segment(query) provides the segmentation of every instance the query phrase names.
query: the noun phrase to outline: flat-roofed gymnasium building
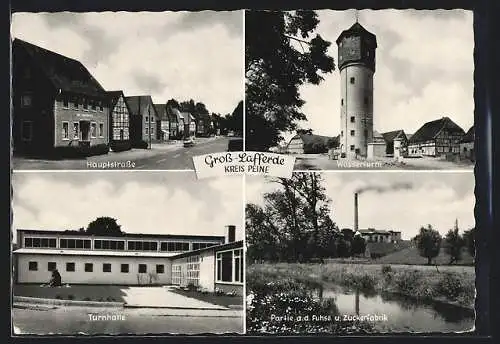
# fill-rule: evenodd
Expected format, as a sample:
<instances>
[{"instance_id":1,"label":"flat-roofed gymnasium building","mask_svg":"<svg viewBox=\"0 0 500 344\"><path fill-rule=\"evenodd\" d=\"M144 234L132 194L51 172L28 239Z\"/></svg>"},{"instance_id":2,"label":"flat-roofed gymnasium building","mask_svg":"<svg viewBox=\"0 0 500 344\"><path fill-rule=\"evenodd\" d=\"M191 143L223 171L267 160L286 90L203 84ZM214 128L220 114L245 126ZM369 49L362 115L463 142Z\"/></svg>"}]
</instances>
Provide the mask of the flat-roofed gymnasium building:
<instances>
[{"instance_id":1,"label":"flat-roofed gymnasium building","mask_svg":"<svg viewBox=\"0 0 500 344\"><path fill-rule=\"evenodd\" d=\"M226 236L181 235L157 234L124 234L120 236L91 236L82 231L54 231L17 229L17 248L14 252L14 280L19 284L35 283L39 284L49 282L52 270L56 269L60 272L63 284L157 285L175 285L186 286L191 284L212 292L217 288L227 292L233 292L239 295L243 294L244 255L242 241L235 241L236 226L228 225Z\"/></svg>"}]
</instances>

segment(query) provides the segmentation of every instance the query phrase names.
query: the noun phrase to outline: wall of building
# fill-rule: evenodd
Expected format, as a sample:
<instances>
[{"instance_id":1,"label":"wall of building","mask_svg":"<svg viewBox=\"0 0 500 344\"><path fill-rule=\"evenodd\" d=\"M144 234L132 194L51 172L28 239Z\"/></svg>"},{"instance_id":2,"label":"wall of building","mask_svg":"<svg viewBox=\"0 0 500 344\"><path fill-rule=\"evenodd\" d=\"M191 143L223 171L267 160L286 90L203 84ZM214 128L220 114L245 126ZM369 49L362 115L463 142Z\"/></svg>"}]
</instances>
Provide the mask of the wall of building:
<instances>
[{"instance_id":1,"label":"wall of building","mask_svg":"<svg viewBox=\"0 0 500 344\"><path fill-rule=\"evenodd\" d=\"M386 153L386 144L384 143L370 143L372 144L368 144L367 158L371 159L379 157L384 157L386 156L385 151Z\"/></svg>"},{"instance_id":2,"label":"wall of building","mask_svg":"<svg viewBox=\"0 0 500 344\"><path fill-rule=\"evenodd\" d=\"M199 283L200 287L204 288L211 292L215 291L215 284L214 286L215 278L215 256L213 250L207 250L201 253L200 272Z\"/></svg>"},{"instance_id":3,"label":"wall of building","mask_svg":"<svg viewBox=\"0 0 500 344\"><path fill-rule=\"evenodd\" d=\"M304 153L303 142L301 138L299 137L295 137L290 140L290 141L287 148L288 153L295 154L302 154Z\"/></svg>"},{"instance_id":4,"label":"wall of building","mask_svg":"<svg viewBox=\"0 0 500 344\"><path fill-rule=\"evenodd\" d=\"M71 101L66 108L61 99L57 99L54 103L54 118L55 128L54 147L60 147L73 146L78 147L78 142L83 140L82 133L82 126L81 121L90 121L88 135L88 140L91 146L109 143L109 108L105 106L101 112L98 107L96 110L92 110L90 106L88 110L83 110L80 104L79 109L74 109ZM68 138L63 138L63 123L68 122ZM74 123L78 123L79 131L79 139L74 139ZM92 137L92 123L95 123L96 128L95 137ZM102 124L102 131L100 134L99 127Z\"/></svg>"},{"instance_id":5,"label":"wall of building","mask_svg":"<svg viewBox=\"0 0 500 344\"><path fill-rule=\"evenodd\" d=\"M411 156L436 156L436 145L434 141L430 141L426 142L417 144L409 144L408 149L408 155Z\"/></svg>"},{"instance_id":6,"label":"wall of building","mask_svg":"<svg viewBox=\"0 0 500 344\"><path fill-rule=\"evenodd\" d=\"M167 258L154 258L120 257L72 256L29 254L18 254L18 283L47 283L50 279L51 273L48 269L48 262L55 262L58 270L61 275L63 284L106 284L129 285L145 285L149 283L149 272L158 278L153 282L156 284L171 284L171 260ZM36 261L38 264L38 271L29 271L29 261ZM66 264L69 262L75 262L75 272L66 272ZM156 264L164 264L164 273L156 274ZM93 272L85 272L85 263L93 263ZM103 272L103 263L111 263L111 272ZM129 273L121 273L121 264L129 264ZM147 268L147 273L139 273L139 264L146 264Z\"/></svg>"},{"instance_id":7,"label":"wall of building","mask_svg":"<svg viewBox=\"0 0 500 344\"><path fill-rule=\"evenodd\" d=\"M367 157L367 144L373 141L373 71L361 64L349 65L341 70L340 74L341 78L341 134L340 141L341 151L346 153L346 157L350 158L354 158L356 154L356 149L359 149L359 155ZM349 81L354 77L354 85ZM354 130L354 136L351 136L351 130ZM354 116L354 123L350 120Z\"/></svg>"},{"instance_id":8,"label":"wall of building","mask_svg":"<svg viewBox=\"0 0 500 344\"><path fill-rule=\"evenodd\" d=\"M122 95L120 96L117 102L111 111L110 121L109 125L110 129L109 133L110 137L109 138L110 142L113 141L122 141L120 132L123 132L123 141L127 141L130 140L130 121L128 109Z\"/></svg>"},{"instance_id":9,"label":"wall of building","mask_svg":"<svg viewBox=\"0 0 500 344\"><path fill-rule=\"evenodd\" d=\"M460 153L461 157L468 159L474 160L475 159L474 148L474 142L466 142L460 144Z\"/></svg>"}]
</instances>

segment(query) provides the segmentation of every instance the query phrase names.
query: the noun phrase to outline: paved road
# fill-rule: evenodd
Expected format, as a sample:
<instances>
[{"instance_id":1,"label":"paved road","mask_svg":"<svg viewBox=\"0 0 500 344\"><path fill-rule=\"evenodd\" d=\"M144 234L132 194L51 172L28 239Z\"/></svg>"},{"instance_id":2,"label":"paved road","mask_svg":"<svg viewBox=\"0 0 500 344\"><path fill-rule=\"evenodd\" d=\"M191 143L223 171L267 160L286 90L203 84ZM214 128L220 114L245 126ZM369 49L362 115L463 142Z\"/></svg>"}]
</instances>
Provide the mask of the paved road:
<instances>
[{"instance_id":1,"label":"paved road","mask_svg":"<svg viewBox=\"0 0 500 344\"><path fill-rule=\"evenodd\" d=\"M193 156L227 151L230 138L224 137L218 137L216 138L200 138L196 140L196 144L191 147L183 147L182 142L153 144L151 149L134 149L122 152L111 152L105 155L94 156L83 159L53 160L14 158L12 162L14 170L30 170L34 169L45 170L71 169L71 170L136 169L173 170L193 170L194 166L192 160Z\"/></svg>"},{"instance_id":2,"label":"paved road","mask_svg":"<svg viewBox=\"0 0 500 344\"><path fill-rule=\"evenodd\" d=\"M164 334L243 333L243 321L242 310L236 316L234 311L220 311L216 314L201 315L201 311L193 311L189 313L172 312L159 309L141 309L62 307L61 308L40 310L13 308L13 325L16 330L16 334L113 334ZM92 313L93 319L88 315Z\"/></svg>"}]
</instances>

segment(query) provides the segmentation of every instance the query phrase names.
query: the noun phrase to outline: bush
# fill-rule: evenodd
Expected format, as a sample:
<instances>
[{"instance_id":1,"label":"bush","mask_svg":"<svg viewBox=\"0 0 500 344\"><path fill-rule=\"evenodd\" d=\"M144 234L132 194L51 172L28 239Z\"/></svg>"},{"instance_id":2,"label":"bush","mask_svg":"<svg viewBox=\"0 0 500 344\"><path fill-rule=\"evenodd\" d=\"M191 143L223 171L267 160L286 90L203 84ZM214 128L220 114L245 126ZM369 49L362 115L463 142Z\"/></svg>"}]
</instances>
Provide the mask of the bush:
<instances>
[{"instance_id":1,"label":"bush","mask_svg":"<svg viewBox=\"0 0 500 344\"><path fill-rule=\"evenodd\" d=\"M187 290L192 291L197 291L198 287L196 286L191 282L186 286L187 288Z\"/></svg>"},{"instance_id":2,"label":"bush","mask_svg":"<svg viewBox=\"0 0 500 344\"><path fill-rule=\"evenodd\" d=\"M149 143L143 140L139 141L132 144L132 148L143 149L147 149L149 147Z\"/></svg>"},{"instance_id":3,"label":"bush","mask_svg":"<svg viewBox=\"0 0 500 344\"><path fill-rule=\"evenodd\" d=\"M452 300L456 300L464 291L464 287L460 278L450 273L445 273L437 283L437 292L441 295Z\"/></svg>"},{"instance_id":4,"label":"bush","mask_svg":"<svg viewBox=\"0 0 500 344\"><path fill-rule=\"evenodd\" d=\"M74 299L74 295L70 294L67 296L68 301L69 300L73 300Z\"/></svg>"},{"instance_id":5,"label":"bush","mask_svg":"<svg viewBox=\"0 0 500 344\"><path fill-rule=\"evenodd\" d=\"M61 295L57 295L56 294L55 299L60 299L58 300L62 299L62 296Z\"/></svg>"},{"instance_id":6,"label":"bush","mask_svg":"<svg viewBox=\"0 0 500 344\"><path fill-rule=\"evenodd\" d=\"M97 155L107 154L109 151L109 146L106 144L96 144L98 145L86 146L68 146L58 147L54 148L49 157L54 159L61 158L71 158L75 159L80 158Z\"/></svg>"},{"instance_id":7,"label":"bush","mask_svg":"<svg viewBox=\"0 0 500 344\"><path fill-rule=\"evenodd\" d=\"M128 141L112 141L110 144L110 149L115 152L119 152L129 150L132 148L130 141L126 140Z\"/></svg>"},{"instance_id":8,"label":"bush","mask_svg":"<svg viewBox=\"0 0 500 344\"><path fill-rule=\"evenodd\" d=\"M87 297L83 298L83 301L91 301L91 298L90 297Z\"/></svg>"},{"instance_id":9,"label":"bush","mask_svg":"<svg viewBox=\"0 0 500 344\"><path fill-rule=\"evenodd\" d=\"M392 272L392 267L389 265L383 265L382 268L382 272L383 274L387 274Z\"/></svg>"},{"instance_id":10,"label":"bush","mask_svg":"<svg viewBox=\"0 0 500 344\"><path fill-rule=\"evenodd\" d=\"M395 276L395 284L397 288L397 291L403 294L408 295L414 295L415 288L421 283L422 279L422 274L418 271L407 271L405 270Z\"/></svg>"}]
</instances>

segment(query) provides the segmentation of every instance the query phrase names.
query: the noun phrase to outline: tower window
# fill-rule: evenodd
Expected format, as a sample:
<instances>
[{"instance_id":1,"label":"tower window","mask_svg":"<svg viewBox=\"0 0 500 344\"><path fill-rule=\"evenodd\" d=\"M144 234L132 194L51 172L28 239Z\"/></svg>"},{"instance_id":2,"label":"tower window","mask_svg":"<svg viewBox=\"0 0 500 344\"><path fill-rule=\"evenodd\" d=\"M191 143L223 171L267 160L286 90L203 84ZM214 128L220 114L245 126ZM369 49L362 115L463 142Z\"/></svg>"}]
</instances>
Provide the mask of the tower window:
<instances>
[{"instance_id":1,"label":"tower window","mask_svg":"<svg viewBox=\"0 0 500 344\"><path fill-rule=\"evenodd\" d=\"M368 97L365 96L364 99L364 105L368 105Z\"/></svg>"},{"instance_id":2,"label":"tower window","mask_svg":"<svg viewBox=\"0 0 500 344\"><path fill-rule=\"evenodd\" d=\"M343 129L341 132L341 137L343 137Z\"/></svg>"},{"instance_id":3,"label":"tower window","mask_svg":"<svg viewBox=\"0 0 500 344\"><path fill-rule=\"evenodd\" d=\"M354 145L350 145L350 151L354 151L355 150L355 146Z\"/></svg>"},{"instance_id":4,"label":"tower window","mask_svg":"<svg viewBox=\"0 0 500 344\"><path fill-rule=\"evenodd\" d=\"M350 117L350 122L353 123L355 123L355 117L353 116Z\"/></svg>"},{"instance_id":5,"label":"tower window","mask_svg":"<svg viewBox=\"0 0 500 344\"><path fill-rule=\"evenodd\" d=\"M353 84L355 83L355 78L354 77L350 77L350 83Z\"/></svg>"},{"instance_id":6,"label":"tower window","mask_svg":"<svg viewBox=\"0 0 500 344\"><path fill-rule=\"evenodd\" d=\"M344 104L344 100L342 98L341 100L341 106L345 105Z\"/></svg>"},{"instance_id":7,"label":"tower window","mask_svg":"<svg viewBox=\"0 0 500 344\"><path fill-rule=\"evenodd\" d=\"M355 130L351 130L350 133L351 136L355 136Z\"/></svg>"}]
</instances>

